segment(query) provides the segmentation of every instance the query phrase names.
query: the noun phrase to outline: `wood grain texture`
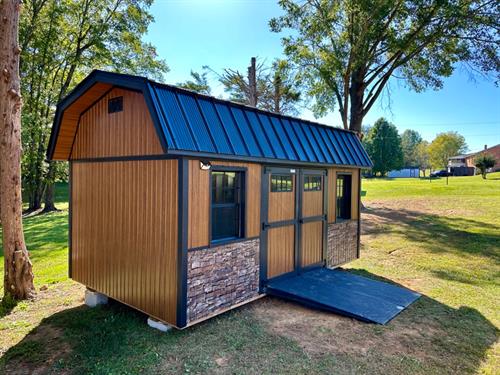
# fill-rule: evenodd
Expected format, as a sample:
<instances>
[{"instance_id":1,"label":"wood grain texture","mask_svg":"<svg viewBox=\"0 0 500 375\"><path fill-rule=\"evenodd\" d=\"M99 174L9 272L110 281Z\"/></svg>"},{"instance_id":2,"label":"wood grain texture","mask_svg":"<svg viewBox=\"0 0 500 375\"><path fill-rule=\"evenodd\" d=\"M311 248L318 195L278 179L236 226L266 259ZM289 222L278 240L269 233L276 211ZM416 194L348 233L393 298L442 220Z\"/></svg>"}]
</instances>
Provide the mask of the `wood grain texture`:
<instances>
[{"instance_id":1,"label":"wood grain texture","mask_svg":"<svg viewBox=\"0 0 500 375\"><path fill-rule=\"evenodd\" d=\"M271 177L269 177L269 183L268 190L269 188L268 211L268 222L274 222L288 220L293 220L295 217L295 203L296 181L296 177L297 176L293 175L293 191L289 192L271 192L270 185Z\"/></svg>"},{"instance_id":2,"label":"wood grain texture","mask_svg":"<svg viewBox=\"0 0 500 375\"><path fill-rule=\"evenodd\" d=\"M319 216L324 214L323 199L323 190L319 191L304 191L303 194L302 212L302 216L305 217Z\"/></svg>"},{"instance_id":3,"label":"wood grain texture","mask_svg":"<svg viewBox=\"0 0 500 375\"><path fill-rule=\"evenodd\" d=\"M306 223L302 224L301 228L302 232L301 245L301 264L303 267L321 262L323 258L322 248L323 240L323 221L316 221L314 222Z\"/></svg>"},{"instance_id":4,"label":"wood grain texture","mask_svg":"<svg viewBox=\"0 0 500 375\"><path fill-rule=\"evenodd\" d=\"M210 171L200 170L200 160L189 160L189 181L188 248L195 248L209 245L210 239L209 229L210 211L210 188L209 184L210 176ZM246 177L245 204L245 237L248 238L260 236L260 229L261 165L252 163L245 163L221 161L211 161L214 170L218 166L247 168Z\"/></svg>"},{"instance_id":5,"label":"wood grain texture","mask_svg":"<svg viewBox=\"0 0 500 375\"><path fill-rule=\"evenodd\" d=\"M332 223L336 221L336 175L341 172L346 173L352 173L351 191L351 195L352 199L351 204L351 219L358 219L358 192L359 176L358 169L350 168L351 169L346 168L340 169L336 168L332 168L328 170L328 222Z\"/></svg>"},{"instance_id":6,"label":"wood grain texture","mask_svg":"<svg viewBox=\"0 0 500 375\"><path fill-rule=\"evenodd\" d=\"M295 241L295 229L293 225L273 228L268 229L267 260L267 277L270 278L281 275L281 274L293 271L294 267Z\"/></svg>"},{"instance_id":7,"label":"wood grain texture","mask_svg":"<svg viewBox=\"0 0 500 375\"><path fill-rule=\"evenodd\" d=\"M59 132L54 151L53 160L69 160L74 138L76 134L78 122L81 113L94 103L101 96L112 87L110 84L102 83L97 83L88 90L71 104L64 112L62 116Z\"/></svg>"},{"instance_id":8,"label":"wood grain texture","mask_svg":"<svg viewBox=\"0 0 500 375\"><path fill-rule=\"evenodd\" d=\"M116 156L157 155L164 154L142 93L118 88L114 88L81 116L71 154L71 159L81 159ZM123 96L123 112L108 113L108 99Z\"/></svg>"},{"instance_id":9,"label":"wood grain texture","mask_svg":"<svg viewBox=\"0 0 500 375\"><path fill-rule=\"evenodd\" d=\"M176 160L154 160L100 163L73 163L72 194L72 278L80 283L171 324L176 324L178 228L178 164Z\"/></svg>"}]
</instances>

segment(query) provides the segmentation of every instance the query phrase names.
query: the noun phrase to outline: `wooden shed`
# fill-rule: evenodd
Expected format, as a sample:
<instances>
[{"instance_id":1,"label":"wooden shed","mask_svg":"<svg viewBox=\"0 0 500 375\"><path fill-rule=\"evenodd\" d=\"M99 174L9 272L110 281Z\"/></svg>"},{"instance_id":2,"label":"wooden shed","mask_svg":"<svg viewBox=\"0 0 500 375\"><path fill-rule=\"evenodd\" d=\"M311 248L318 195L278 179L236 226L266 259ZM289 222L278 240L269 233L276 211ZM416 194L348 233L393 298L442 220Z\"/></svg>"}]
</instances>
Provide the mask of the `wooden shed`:
<instances>
[{"instance_id":1,"label":"wooden shed","mask_svg":"<svg viewBox=\"0 0 500 375\"><path fill-rule=\"evenodd\" d=\"M185 327L265 295L269 282L320 267L334 268L359 257L360 209L360 168L371 168L371 163L357 136L351 132L214 98L139 77L93 70L58 106L48 149L48 160L67 160L70 166L69 273L73 280L178 328Z\"/></svg>"}]
</instances>

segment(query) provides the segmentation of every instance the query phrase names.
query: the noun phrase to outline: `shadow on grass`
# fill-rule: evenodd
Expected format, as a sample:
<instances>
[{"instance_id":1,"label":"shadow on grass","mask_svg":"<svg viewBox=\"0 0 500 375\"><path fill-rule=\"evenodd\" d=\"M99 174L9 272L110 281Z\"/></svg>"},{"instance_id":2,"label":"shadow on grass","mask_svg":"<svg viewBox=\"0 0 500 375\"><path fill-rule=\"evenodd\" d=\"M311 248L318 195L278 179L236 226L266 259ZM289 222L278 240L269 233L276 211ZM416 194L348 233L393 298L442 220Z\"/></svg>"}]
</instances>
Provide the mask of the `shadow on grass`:
<instances>
[{"instance_id":1,"label":"shadow on grass","mask_svg":"<svg viewBox=\"0 0 500 375\"><path fill-rule=\"evenodd\" d=\"M428 297L423 296L386 326L379 326L356 322L356 332L344 332L354 341L363 341L366 335L372 335L371 342L375 349L369 347L364 355L339 353L334 349L312 356L304 351L300 342L272 332L252 311L260 303L270 303L262 300L184 330L164 334L146 327L146 316L112 300L109 305L92 309L82 306L57 313L45 319L20 342L8 350L0 360L6 371L34 372L109 373L129 373L150 372L173 373L185 372L200 373L214 372L235 373L295 373L299 372L330 373L335 369L341 372L391 373L422 373L426 372L473 373L479 368L488 350L498 338L498 329L476 310L468 307L452 308ZM373 344L374 339L400 347L409 352L399 357L412 359L410 364L402 360L390 360L395 356L384 352L383 345ZM383 281L387 280L362 270L352 270L356 273ZM318 345L331 345L330 338L325 338L325 342L318 341ZM276 305L272 308L280 309L287 305ZM298 315L297 322L304 318ZM313 331L303 333L309 336Z\"/></svg>"},{"instance_id":2,"label":"shadow on grass","mask_svg":"<svg viewBox=\"0 0 500 375\"><path fill-rule=\"evenodd\" d=\"M381 224L395 224L388 229L392 233L399 233L403 237L413 242L426 244L426 248L436 253L449 252L466 255L484 256L489 258L497 264L500 264L500 253L499 249L500 239L500 227L490 223L467 218L454 217L426 214L408 209L393 210L385 208L379 208L365 207L364 213L378 217ZM366 234L377 235L385 232L378 227L373 226L369 219L363 222Z\"/></svg>"}]
</instances>

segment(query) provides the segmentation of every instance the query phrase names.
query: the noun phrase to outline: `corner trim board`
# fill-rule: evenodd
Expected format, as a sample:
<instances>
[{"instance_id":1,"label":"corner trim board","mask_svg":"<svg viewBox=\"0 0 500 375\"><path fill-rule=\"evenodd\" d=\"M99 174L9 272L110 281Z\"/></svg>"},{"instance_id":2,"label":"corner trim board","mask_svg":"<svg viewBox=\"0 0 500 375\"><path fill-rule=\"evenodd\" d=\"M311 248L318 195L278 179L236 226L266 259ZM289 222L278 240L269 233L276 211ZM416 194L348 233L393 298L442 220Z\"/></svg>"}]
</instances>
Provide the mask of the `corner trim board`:
<instances>
[{"instance_id":1,"label":"corner trim board","mask_svg":"<svg viewBox=\"0 0 500 375\"><path fill-rule=\"evenodd\" d=\"M178 160L178 192L178 251L178 275L177 304L177 312L176 317L177 323L177 327L182 328L187 325L187 270L188 236L188 199L189 195L188 191L189 183L189 164L187 159L183 158Z\"/></svg>"}]
</instances>

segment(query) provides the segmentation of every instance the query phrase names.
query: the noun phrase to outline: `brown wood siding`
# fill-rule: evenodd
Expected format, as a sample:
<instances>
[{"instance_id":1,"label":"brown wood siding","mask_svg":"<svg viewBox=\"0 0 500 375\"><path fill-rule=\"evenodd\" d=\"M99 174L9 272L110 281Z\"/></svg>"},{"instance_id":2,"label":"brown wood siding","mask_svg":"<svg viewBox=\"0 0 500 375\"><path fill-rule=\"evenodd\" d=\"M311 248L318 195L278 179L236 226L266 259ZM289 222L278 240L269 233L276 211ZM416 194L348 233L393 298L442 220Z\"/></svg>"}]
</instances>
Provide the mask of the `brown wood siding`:
<instances>
[{"instance_id":1,"label":"brown wood siding","mask_svg":"<svg viewBox=\"0 0 500 375\"><path fill-rule=\"evenodd\" d=\"M301 249L301 262L302 266L306 266L317 263L321 262L323 258L322 246L323 240L323 221L316 221L318 222L313 222L302 224L301 228L302 232Z\"/></svg>"},{"instance_id":2,"label":"brown wood siding","mask_svg":"<svg viewBox=\"0 0 500 375\"><path fill-rule=\"evenodd\" d=\"M114 88L84 113L81 116L71 156L72 159L125 156L150 155L164 154L142 93L118 88ZM108 113L108 99L123 96L123 112Z\"/></svg>"},{"instance_id":3,"label":"brown wood siding","mask_svg":"<svg viewBox=\"0 0 500 375\"><path fill-rule=\"evenodd\" d=\"M305 217L319 216L324 214L323 199L323 190L319 191L304 191L303 194L302 212L302 216Z\"/></svg>"},{"instance_id":4,"label":"brown wood siding","mask_svg":"<svg viewBox=\"0 0 500 375\"><path fill-rule=\"evenodd\" d=\"M80 283L171 324L176 325L178 225L178 162L174 160L153 160L101 163L73 163L72 195L72 278Z\"/></svg>"},{"instance_id":5,"label":"brown wood siding","mask_svg":"<svg viewBox=\"0 0 500 375\"><path fill-rule=\"evenodd\" d=\"M189 173L188 242L188 248L194 248L208 246L210 241L209 225L210 215L210 188L209 183L210 171L200 170L200 160L189 160ZM211 161L212 166L217 167L217 166L240 167L247 168L246 179L246 192L245 201L246 215L245 237L248 238L260 236L260 204L261 168L260 164L219 161Z\"/></svg>"},{"instance_id":6,"label":"brown wood siding","mask_svg":"<svg viewBox=\"0 0 500 375\"><path fill-rule=\"evenodd\" d=\"M348 173L352 173L351 199L352 197L351 206L351 219L358 219L358 198L359 192L358 188L359 180L359 169L345 169L332 168L328 170L328 222L331 223L336 221L336 174L341 172Z\"/></svg>"},{"instance_id":7,"label":"brown wood siding","mask_svg":"<svg viewBox=\"0 0 500 375\"><path fill-rule=\"evenodd\" d=\"M110 84L100 83L96 83L65 110L62 116L59 132L56 142L53 158L55 160L68 160L71 152L71 150L76 132L79 118L81 113L90 106L112 86Z\"/></svg>"},{"instance_id":8,"label":"brown wood siding","mask_svg":"<svg viewBox=\"0 0 500 375\"><path fill-rule=\"evenodd\" d=\"M270 278L289 272L293 271L294 267L294 256L295 252L294 237L294 226L286 226L284 227L272 228L268 230L267 259L267 277Z\"/></svg>"},{"instance_id":9,"label":"brown wood siding","mask_svg":"<svg viewBox=\"0 0 500 375\"><path fill-rule=\"evenodd\" d=\"M295 217L295 203L296 179L294 174L293 177L293 191L289 192L271 192L270 187L271 176L269 179L269 183L268 190L269 188L268 215L268 222L274 222L288 220L293 220Z\"/></svg>"}]
</instances>

